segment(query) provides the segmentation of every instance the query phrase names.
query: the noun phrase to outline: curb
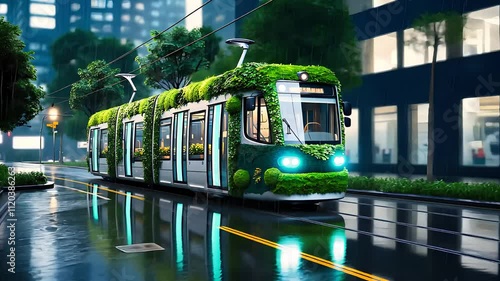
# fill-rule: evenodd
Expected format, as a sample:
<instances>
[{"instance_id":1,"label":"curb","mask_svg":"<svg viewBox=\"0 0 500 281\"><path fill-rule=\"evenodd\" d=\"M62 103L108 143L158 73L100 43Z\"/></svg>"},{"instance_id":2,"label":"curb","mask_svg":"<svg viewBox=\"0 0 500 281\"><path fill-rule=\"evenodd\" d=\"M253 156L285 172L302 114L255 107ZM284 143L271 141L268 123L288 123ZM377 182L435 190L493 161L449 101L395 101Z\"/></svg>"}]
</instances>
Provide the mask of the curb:
<instances>
[{"instance_id":1,"label":"curb","mask_svg":"<svg viewBox=\"0 0 500 281\"><path fill-rule=\"evenodd\" d=\"M477 200L459 199L444 197L438 197L422 195L407 194L395 193L386 193L378 191L361 190L347 189L347 193L353 194L366 195L380 197L386 197L402 199L412 200L441 203L448 204L457 205L486 208L500 209L500 202L480 201Z\"/></svg>"},{"instance_id":2,"label":"curb","mask_svg":"<svg viewBox=\"0 0 500 281\"><path fill-rule=\"evenodd\" d=\"M45 189L49 189L54 187L54 182L49 181L45 184L31 185L15 186L15 190L16 192L19 191L36 190ZM7 189L8 191L8 187L3 187L2 189L6 191Z\"/></svg>"}]
</instances>

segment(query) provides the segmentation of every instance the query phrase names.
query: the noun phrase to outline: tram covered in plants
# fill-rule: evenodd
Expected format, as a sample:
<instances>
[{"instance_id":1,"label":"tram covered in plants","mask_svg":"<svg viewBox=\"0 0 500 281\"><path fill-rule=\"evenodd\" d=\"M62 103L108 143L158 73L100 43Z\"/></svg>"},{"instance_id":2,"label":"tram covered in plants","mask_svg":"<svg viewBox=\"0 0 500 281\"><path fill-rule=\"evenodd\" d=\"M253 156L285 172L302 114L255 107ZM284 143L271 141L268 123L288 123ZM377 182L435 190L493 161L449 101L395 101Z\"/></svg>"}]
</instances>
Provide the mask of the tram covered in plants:
<instances>
[{"instance_id":1,"label":"tram covered in plants","mask_svg":"<svg viewBox=\"0 0 500 281\"><path fill-rule=\"evenodd\" d=\"M307 66L247 63L223 74L151 97L102 111L91 116L88 125L88 160L90 173L109 179L136 181L163 187L168 190L181 188L260 200L295 201L320 201L344 198L348 180L344 151L345 138L344 127L350 125L351 104L341 101L340 83L332 71L322 66Z\"/></svg>"}]
</instances>

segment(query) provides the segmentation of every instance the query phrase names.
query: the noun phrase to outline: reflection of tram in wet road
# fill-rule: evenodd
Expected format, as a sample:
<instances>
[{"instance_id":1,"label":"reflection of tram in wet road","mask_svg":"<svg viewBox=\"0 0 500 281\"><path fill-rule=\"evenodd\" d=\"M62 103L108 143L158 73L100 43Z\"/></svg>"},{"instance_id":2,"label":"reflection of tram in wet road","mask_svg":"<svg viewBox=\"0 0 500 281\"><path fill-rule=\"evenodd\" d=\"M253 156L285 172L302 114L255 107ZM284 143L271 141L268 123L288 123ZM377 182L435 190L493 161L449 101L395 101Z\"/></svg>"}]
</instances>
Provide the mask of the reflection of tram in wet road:
<instances>
[{"instance_id":1,"label":"reflection of tram in wet road","mask_svg":"<svg viewBox=\"0 0 500 281\"><path fill-rule=\"evenodd\" d=\"M106 252L114 245L128 245L146 242L156 243L166 250L131 255L130 261L136 260L130 264L122 264L132 276L138 275L139 280L154 280L155 276L162 276L162 280L285 280L301 278L301 272L307 272L307 278L331 280L341 276L346 272L351 272L349 268L341 268L345 258L346 244L343 218L337 215L316 213L309 214L311 219L322 221L332 226L330 229L320 225L303 226L303 222L279 216L273 216L260 211L255 212L239 208L208 205L204 203L194 203L192 198L177 197L169 195L168 198L151 198L146 195L145 200L136 200L132 197L143 197L143 194L117 190L126 196L98 191L113 200L108 202L99 200L96 193L88 195L90 224L95 234L91 239L100 244L99 236L116 237L109 241ZM300 257L302 252L313 255L316 262L309 262ZM336 266L338 270L319 264L323 262ZM304 217L304 213L297 213L295 215ZM114 220L116 225L109 225ZM361 274L352 272L353 276Z\"/></svg>"}]
</instances>

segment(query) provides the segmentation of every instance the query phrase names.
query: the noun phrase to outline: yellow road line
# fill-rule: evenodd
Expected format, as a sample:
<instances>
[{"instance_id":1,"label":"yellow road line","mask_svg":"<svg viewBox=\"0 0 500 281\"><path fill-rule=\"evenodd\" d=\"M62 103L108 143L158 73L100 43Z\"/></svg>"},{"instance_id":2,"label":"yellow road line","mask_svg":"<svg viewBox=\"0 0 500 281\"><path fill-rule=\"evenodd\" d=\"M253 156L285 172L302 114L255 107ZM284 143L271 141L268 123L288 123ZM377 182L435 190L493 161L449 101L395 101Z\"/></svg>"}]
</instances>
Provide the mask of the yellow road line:
<instances>
[{"instance_id":1,"label":"yellow road line","mask_svg":"<svg viewBox=\"0 0 500 281\"><path fill-rule=\"evenodd\" d=\"M64 178L54 177L56 176L51 176L52 178L62 180L71 182L88 186L93 188L94 186L91 184L80 181L73 180ZM105 187L103 187L97 186L97 188L110 192L121 195L127 196L127 194L125 193L109 189ZM142 197L134 195L130 195L132 198L144 201L145 199Z\"/></svg>"},{"instance_id":2,"label":"yellow road line","mask_svg":"<svg viewBox=\"0 0 500 281\"><path fill-rule=\"evenodd\" d=\"M65 188L71 190L82 193L90 195L95 195L92 193L88 192L78 189L65 186L61 185L56 185L59 187ZM97 194L97 197L105 200L111 200L111 199Z\"/></svg>"},{"instance_id":3,"label":"yellow road line","mask_svg":"<svg viewBox=\"0 0 500 281\"><path fill-rule=\"evenodd\" d=\"M338 264L332 262L309 254L301 252L300 255L303 259L334 269L359 278L364 280L368 280L370 281L374 280L383 281L387 281L389 280L376 276L345 266ZM225 226L221 226L220 229L225 231L239 236L279 250L287 249L287 247L276 243L253 235L231 228Z\"/></svg>"}]
</instances>

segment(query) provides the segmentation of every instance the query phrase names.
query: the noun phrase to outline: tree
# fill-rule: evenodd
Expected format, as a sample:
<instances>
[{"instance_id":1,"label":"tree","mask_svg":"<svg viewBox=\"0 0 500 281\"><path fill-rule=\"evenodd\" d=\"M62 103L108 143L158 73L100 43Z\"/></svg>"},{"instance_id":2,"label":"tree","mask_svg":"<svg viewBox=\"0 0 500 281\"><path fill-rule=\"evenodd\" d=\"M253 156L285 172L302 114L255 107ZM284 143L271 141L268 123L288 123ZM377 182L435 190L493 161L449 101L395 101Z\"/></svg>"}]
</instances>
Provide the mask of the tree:
<instances>
[{"instance_id":1,"label":"tree","mask_svg":"<svg viewBox=\"0 0 500 281\"><path fill-rule=\"evenodd\" d=\"M275 1L265 7L258 13L252 14L244 23L242 34L245 38L255 40L256 44L249 49L247 61L257 61L273 63L308 65L323 65L335 72L344 87L352 87L359 84L361 71L360 54L354 29L348 10L343 0L288 0L286 1ZM344 50L349 50L348 55Z\"/></svg>"},{"instance_id":2,"label":"tree","mask_svg":"<svg viewBox=\"0 0 500 281\"><path fill-rule=\"evenodd\" d=\"M13 130L15 127L24 125L38 114L41 109L40 100L44 95L44 91L30 82L36 80L36 71L31 62L33 52L23 52L25 45L19 38L21 34L20 28L7 22L2 16L0 19L0 50L0 130L5 131Z\"/></svg>"},{"instance_id":3,"label":"tree","mask_svg":"<svg viewBox=\"0 0 500 281\"><path fill-rule=\"evenodd\" d=\"M117 38L98 38L94 33L77 29L77 30L67 33L55 40L51 47L52 59L52 64L55 71L55 78L49 86L49 94L45 101L47 104L56 103L61 113L67 113L72 112L69 101L71 87L61 90L64 87L81 79L78 73L78 69L85 69L91 62L101 59L107 61L111 61L122 55L130 52L131 53L110 65L110 67L120 69L120 73L135 70L138 66L134 59L137 55L137 50L132 51L134 46L130 43L123 44ZM85 118L80 114L73 113L73 117L65 118L64 122L67 122L65 128L69 128L68 124L71 124L71 130L65 130L65 134L77 140L85 140L85 130L81 132L72 128L85 128L89 118ZM138 99L149 96L150 90L144 84L144 78L138 75L134 80L137 90L135 98ZM115 103L119 104L127 102L132 92L131 88L127 86L124 90L125 94L119 94L123 98ZM99 96L99 92L91 95ZM67 100L67 102L62 103L60 102Z\"/></svg>"},{"instance_id":4,"label":"tree","mask_svg":"<svg viewBox=\"0 0 500 281\"><path fill-rule=\"evenodd\" d=\"M118 68L113 69L107 65L106 61L102 60L98 60L89 64L86 69L79 69L78 73L81 79L73 85L70 92L70 105L72 110L80 110L88 117L95 113L95 112L115 106L121 103L124 95L123 86L119 83L121 80L113 75L120 73Z\"/></svg>"},{"instance_id":5,"label":"tree","mask_svg":"<svg viewBox=\"0 0 500 281\"><path fill-rule=\"evenodd\" d=\"M421 37L414 36L408 43L413 44L416 48L423 47L425 53L431 46L433 49L429 93L428 129L428 141L427 164L427 180L431 182L434 178L434 156L435 152L434 131L434 99L435 69L439 46L443 44L453 45L463 40L463 29L466 22L466 17L456 12L442 12L444 13L424 14L419 17L413 22L413 26L417 33L425 35Z\"/></svg>"},{"instance_id":6,"label":"tree","mask_svg":"<svg viewBox=\"0 0 500 281\"><path fill-rule=\"evenodd\" d=\"M177 50L199 39L210 32L211 30L207 28L188 30L184 27L175 27L169 32L160 34L156 29L150 33L154 37L153 42L148 44L147 47L149 54L145 57L137 57L136 61L140 64L140 72L146 76L145 84L155 88L162 88L166 90L173 88L180 88L190 83L192 74L203 68L207 68L214 59L218 51L218 42L221 40L213 34L195 43L190 45L179 51Z\"/></svg>"}]
</instances>

